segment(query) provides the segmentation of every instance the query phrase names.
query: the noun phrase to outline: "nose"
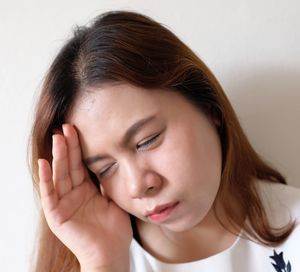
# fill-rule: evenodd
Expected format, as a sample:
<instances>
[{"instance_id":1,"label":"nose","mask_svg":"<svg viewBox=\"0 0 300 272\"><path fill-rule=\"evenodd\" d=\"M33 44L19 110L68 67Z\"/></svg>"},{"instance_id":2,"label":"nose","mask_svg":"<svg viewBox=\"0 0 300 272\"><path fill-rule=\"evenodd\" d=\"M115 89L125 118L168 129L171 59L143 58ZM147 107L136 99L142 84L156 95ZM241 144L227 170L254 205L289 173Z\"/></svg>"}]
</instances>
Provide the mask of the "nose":
<instances>
[{"instance_id":1,"label":"nose","mask_svg":"<svg viewBox=\"0 0 300 272\"><path fill-rule=\"evenodd\" d=\"M141 198L152 195L156 194L160 189L162 185L163 181L162 177L160 176L158 172L153 169L153 168L146 164L141 162L137 163L136 162L126 163L126 185L130 194L131 198Z\"/></svg>"}]
</instances>

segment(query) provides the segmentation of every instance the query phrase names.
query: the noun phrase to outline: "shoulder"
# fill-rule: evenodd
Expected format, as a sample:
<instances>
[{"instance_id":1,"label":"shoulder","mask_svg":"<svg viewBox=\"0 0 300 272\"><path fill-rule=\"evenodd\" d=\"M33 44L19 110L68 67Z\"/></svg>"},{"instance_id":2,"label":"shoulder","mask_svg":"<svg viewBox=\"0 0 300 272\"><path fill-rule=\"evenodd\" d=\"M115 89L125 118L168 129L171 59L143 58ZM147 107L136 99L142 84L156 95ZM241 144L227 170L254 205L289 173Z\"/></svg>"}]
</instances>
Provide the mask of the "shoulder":
<instances>
[{"instance_id":1,"label":"shoulder","mask_svg":"<svg viewBox=\"0 0 300 272\"><path fill-rule=\"evenodd\" d=\"M139 244L135 239L132 239L132 241L130 247L130 272L148 272L153 271L152 266L152 262L154 262L154 258L147 253Z\"/></svg>"},{"instance_id":2,"label":"shoulder","mask_svg":"<svg viewBox=\"0 0 300 272\"><path fill-rule=\"evenodd\" d=\"M276 227L280 227L280 225L288 223L291 220L296 220L298 223L300 220L300 189L289 185L282 184L259 180L257 182L257 186L258 192L267 214L270 220Z\"/></svg>"}]
</instances>

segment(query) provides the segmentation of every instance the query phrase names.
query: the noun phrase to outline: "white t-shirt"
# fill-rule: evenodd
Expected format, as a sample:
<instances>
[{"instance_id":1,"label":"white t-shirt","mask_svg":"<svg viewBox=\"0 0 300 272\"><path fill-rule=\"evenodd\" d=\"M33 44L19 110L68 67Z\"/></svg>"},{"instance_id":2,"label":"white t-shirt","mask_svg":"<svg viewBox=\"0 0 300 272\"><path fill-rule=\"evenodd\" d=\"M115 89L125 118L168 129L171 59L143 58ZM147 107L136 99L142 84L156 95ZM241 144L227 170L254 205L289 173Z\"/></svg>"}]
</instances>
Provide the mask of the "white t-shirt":
<instances>
[{"instance_id":1,"label":"white t-shirt","mask_svg":"<svg viewBox=\"0 0 300 272\"><path fill-rule=\"evenodd\" d=\"M217 254L201 260L185 263L173 264L163 263L152 256L147 252L133 239L130 249L130 258L131 272L221 272L300 272L300 225L297 225L295 229L283 245L275 248L263 246L243 238L237 238L231 247ZM300 220L300 189L285 185L259 181L257 185L269 219L273 226L278 227L283 225L291 219L295 219L298 223Z\"/></svg>"}]
</instances>

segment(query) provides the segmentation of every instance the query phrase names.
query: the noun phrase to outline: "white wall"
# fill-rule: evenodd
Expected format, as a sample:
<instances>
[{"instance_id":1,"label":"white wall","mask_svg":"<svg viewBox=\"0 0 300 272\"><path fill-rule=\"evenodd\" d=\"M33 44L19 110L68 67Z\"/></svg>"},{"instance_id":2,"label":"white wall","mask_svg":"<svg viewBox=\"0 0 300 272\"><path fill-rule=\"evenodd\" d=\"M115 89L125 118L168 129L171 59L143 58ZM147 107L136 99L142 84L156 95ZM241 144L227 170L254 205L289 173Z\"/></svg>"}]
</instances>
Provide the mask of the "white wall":
<instances>
[{"instance_id":1,"label":"white wall","mask_svg":"<svg viewBox=\"0 0 300 272\"><path fill-rule=\"evenodd\" d=\"M146 1L137 0L125 1L94 0L84 1L59 0L45 1L36 0L18 1L14 0L8 1L0 0L0 97L1 151L0 164L1 168L0 225L0 270L4 272L11 271L29 271L30 256L33 242L37 209L34 203L30 177L26 164L26 145L32 117L33 100L45 72L53 57L71 31L72 25L85 23L99 13L112 9L129 9L145 13L166 24L203 58L215 73L232 102L251 141L259 152L285 174L290 184L300 187L300 89L300 2L296 0L224 0Z\"/></svg>"}]
</instances>

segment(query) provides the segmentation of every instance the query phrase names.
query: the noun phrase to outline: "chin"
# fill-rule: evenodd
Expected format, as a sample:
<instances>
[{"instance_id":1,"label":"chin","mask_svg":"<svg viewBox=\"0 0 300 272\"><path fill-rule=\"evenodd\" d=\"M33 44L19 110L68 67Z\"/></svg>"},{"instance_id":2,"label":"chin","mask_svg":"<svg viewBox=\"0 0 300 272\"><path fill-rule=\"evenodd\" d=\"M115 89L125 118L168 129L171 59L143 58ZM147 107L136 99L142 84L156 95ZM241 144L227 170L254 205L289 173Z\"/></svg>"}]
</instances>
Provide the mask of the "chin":
<instances>
[{"instance_id":1,"label":"chin","mask_svg":"<svg viewBox=\"0 0 300 272\"><path fill-rule=\"evenodd\" d=\"M162 224L159 226L162 228L169 231L176 232L186 232L191 230L195 227L200 224L205 216L205 215L200 218L182 218L173 222Z\"/></svg>"}]
</instances>

